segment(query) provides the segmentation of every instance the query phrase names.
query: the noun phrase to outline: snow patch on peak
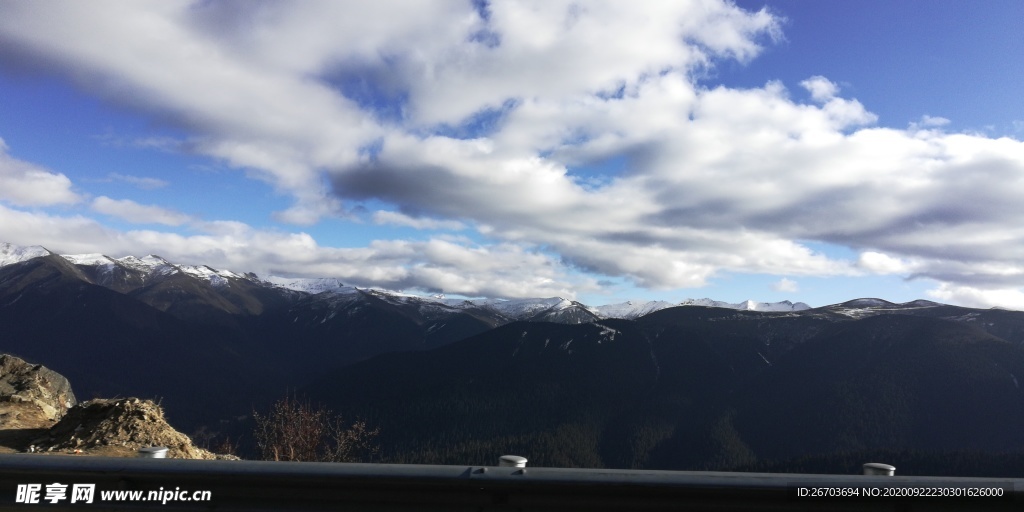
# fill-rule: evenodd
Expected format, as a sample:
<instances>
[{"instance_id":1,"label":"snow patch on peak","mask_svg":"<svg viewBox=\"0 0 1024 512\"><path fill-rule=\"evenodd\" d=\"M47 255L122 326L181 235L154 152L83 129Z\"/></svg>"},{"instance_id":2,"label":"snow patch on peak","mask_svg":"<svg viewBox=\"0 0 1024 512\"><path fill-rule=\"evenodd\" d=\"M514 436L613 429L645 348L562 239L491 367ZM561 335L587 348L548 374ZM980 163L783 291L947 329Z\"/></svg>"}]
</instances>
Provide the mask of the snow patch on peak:
<instances>
[{"instance_id":1,"label":"snow patch on peak","mask_svg":"<svg viewBox=\"0 0 1024 512\"><path fill-rule=\"evenodd\" d=\"M615 304L610 304L593 308L598 315L604 318L634 319L659 310L677 306L680 304L677 304L665 301L627 301L627 302Z\"/></svg>"},{"instance_id":2,"label":"snow patch on peak","mask_svg":"<svg viewBox=\"0 0 1024 512\"><path fill-rule=\"evenodd\" d=\"M4 242L0 244L0 267L30 260L39 257L47 256L53 254L48 250L41 246L36 245L32 246L20 246Z\"/></svg>"},{"instance_id":3,"label":"snow patch on peak","mask_svg":"<svg viewBox=\"0 0 1024 512\"><path fill-rule=\"evenodd\" d=\"M128 256L116 259L117 262L129 268L140 270L147 270L151 267L140 259L134 256L130 255Z\"/></svg>"},{"instance_id":4,"label":"snow patch on peak","mask_svg":"<svg viewBox=\"0 0 1024 512\"><path fill-rule=\"evenodd\" d=\"M811 309L810 306L802 302L793 303L787 300L767 303L749 300L739 303L730 303L705 298L701 299L686 299L679 305L688 306L697 306L714 307L731 309L764 312L790 312Z\"/></svg>"},{"instance_id":5,"label":"snow patch on peak","mask_svg":"<svg viewBox=\"0 0 1024 512\"><path fill-rule=\"evenodd\" d=\"M326 292L341 293L352 293L358 290L354 287L344 285L338 278L291 278L268 275L259 275L258 279L271 285L291 290L314 294Z\"/></svg>"},{"instance_id":6,"label":"snow patch on peak","mask_svg":"<svg viewBox=\"0 0 1024 512\"><path fill-rule=\"evenodd\" d=\"M109 257L98 253L91 253L89 254L67 255L60 255L66 260L75 265L91 266L110 265L116 264L116 261Z\"/></svg>"},{"instance_id":7,"label":"snow patch on peak","mask_svg":"<svg viewBox=\"0 0 1024 512\"><path fill-rule=\"evenodd\" d=\"M172 265L171 263L159 256L150 254L144 257L140 260L144 263L151 266L159 266Z\"/></svg>"},{"instance_id":8,"label":"snow patch on peak","mask_svg":"<svg viewBox=\"0 0 1024 512\"><path fill-rule=\"evenodd\" d=\"M504 316L515 319L521 319L530 317L559 305L565 303L565 306L557 309L563 309L572 305L571 301L568 301L559 297L551 297L553 298L533 299L480 299L468 301L461 303L493 310Z\"/></svg>"},{"instance_id":9,"label":"snow patch on peak","mask_svg":"<svg viewBox=\"0 0 1024 512\"><path fill-rule=\"evenodd\" d=\"M128 256L114 260L127 268L149 275L155 274L162 275L169 275L181 271L178 267L158 256L152 255L148 255L140 259L134 256Z\"/></svg>"},{"instance_id":10,"label":"snow patch on peak","mask_svg":"<svg viewBox=\"0 0 1024 512\"><path fill-rule=\"evenodd\" d=\"M776 312L784 312L799 311L811 309L809 305L801 302L793 303L787 300L769 303L757 302L748 300L746 302L748 309L753 311Z\"/></svg>"},{"instance_id":11,"label":"snow patch on peak","mask_svg":"<svg viewBox=\"0 0 1024 512\"><path fill-rule=\"evenodd\" d=\"M228 279L245 279L245 276L226 270L217 270L205 265L189 266L182 265L178 267L184 273L196 278L206 280L216 286L222 286L228 284Z\"/></svg>"},{"instance_id":12,"label":"snow patch on peak","mask_svg":"<svg viewBox=\"0 0 1024 512\"><path fill-rule=\"evenodd\" d=\"M681 302L680 305L685 306L693 306L716 307L734 309L741 309L739 304L734 304L707 298L696 299L688 298Z\"/></svg>"}]
</instances>

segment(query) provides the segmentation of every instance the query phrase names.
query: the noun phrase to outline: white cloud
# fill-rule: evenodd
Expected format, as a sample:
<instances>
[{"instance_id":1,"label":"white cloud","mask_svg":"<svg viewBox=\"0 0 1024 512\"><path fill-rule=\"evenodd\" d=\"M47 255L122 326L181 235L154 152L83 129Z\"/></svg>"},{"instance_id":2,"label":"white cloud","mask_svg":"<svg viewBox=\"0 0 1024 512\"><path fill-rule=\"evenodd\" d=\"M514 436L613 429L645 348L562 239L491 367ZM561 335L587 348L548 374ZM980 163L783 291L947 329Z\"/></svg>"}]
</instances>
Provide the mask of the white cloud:
<instances>
[{"instance_id":1,"label":"white cloud","mask_svg":"<svg viewBox=\"0 0 1024 512\"><path fill-rule=\"evenodd\" d=\"M1024 292L1019 288L981 288L969 286L963 286L947 283L941 283L938 287L927 292L929 296L941 302L961 305L966 307L987 308L995 307L1018 310L1024 310Z\"/></svg>"},{"instance_id":2,"label":"white cloud","mask_svg":"<svg viewBox=\"0 0 1024 512\"><path fill-rule=\"evenodd\" d=\"M778 292L782 292L795 293L799 291L799 286L797 282L787 278L783 278L776 282L771 285L772 290Z\"/></svg>"},{"instance_id":3,"label":"white cloud","mask_svg":"<svg viewBox=\"0 0 1024 512\"><path fill-rule=\"evenodd\" d=\"M22 245L38 244L62 254L102 253L112 256L156 254L182 264L206 264L223 269L312 277L333 276L355 285L492 297L515 297L560 296L568 298L599 289L594 279L574 276L557 259L511 244L481 246L466 242L438 239L423 241L376 241L362 248L323 248L308 234L259 230L235 221L196 222L193 226L203 234L187 235L149 230L118 231L81 216L62 216L16 210L0 205L0 240Z\"/></svg>"},{"instance_id":4,"label":"white cloud","mask_svg":"<svg viewBox=\"0 0 1024 512\"><path fill-rule=\"evenodd\" d=\"M630 5L619 2L589 2L585 4L545 1L491 2L489 24L485 27L497 35L501 44L491 47L480 44L466 45L462 34L453 35L459 38L443 40L449 46L432 51L398 53L406 58L400 67L410 88L411 115L416 123L457 123L482 109L500 107L507 99L564 98L639 85L645 77L672 69L686 72L708 63L712 57L753 58L760 50L759 37L777 35L778 20L764 12L748 13L726 2L650 2Z\"/></svg>"},{"instance_id":5,"label":"white cloud","mask_svg":"<svg viewBox=\"0 0 1024 512\"><path fill-rule=\"evenodd\" d=\"M812 99L820 103L825 103L835 98L839 91L839 87L833 82L822 76L814 76L799 83L810 93Z\"/></svg>"},{"instance_id":6,"label":"white cloud","mask_svg":"<svg viewBox=\"0 0 1024 512\"><path fill-rule=\"evenodd\" d=\"M381 210L373 213L373 221L377 224L387 224L411 227L416 229L441 230L450 230L455 231L464 229L465 225L457 221L442 220L423 218L410 217L399 212Z\"/></svg>"},{"instance_id":7,"label":"white cloud","mask_svg":"<svg viewBox=\"0 0 1024 512\"><path fill-rule=\"evenodd\" d=\"M299 200L291 207L282 211L274 212L273 216L275 220L290 224L306 226L314 224L324 217L329 216L342 216L342 205L340 200L325 193L312 190L305 190L298 194Z\"/></svg>"},{"instance_id":8,"label":"white cloud","mask_svg":"<svg viewBox=\"0 0 1024 512\"><path fill-rule=\"evenodd\" d=\"M918 121L910 122L908 126L908 131L914 132L919 131L926 131L931 130L935 131L940 130L945 126L949 125L951 122L948 118L927 115L923 115ZM994 131L994 126L989 126L985 128L989 132ZM985 133L975 133L974 136L985 137Z\"/></svg>"},{"instance_id":9,"label":"white cloud","mask_svg":"<svg viewBox=\"0 0 1024 512\"><path fill-rule=\"evenodd\" d=\"M873 251L866 251L861 253L858 259L857 265L862 268L872 273L879 274L903 274L911 271L912 265L906 261L881 253Z\"/></svg>"},{"instance_id":10,"label":"white cloud","mask_svg":"<svg viewBox=\"0 0 1024 512\"><path fill-rule=\"evenodd\" d=\"M161 224L171 226L179 226L186 223L191 219L188 215L155 205L143 205L131 200L117 200L104 196L94 198L91 204L92 210L103 214L112 216L131 223L140 224Z\"/></svg>"},{"instance_id":11,"label":"white cloud","mask_svg":"<svg viewBox=\"0 0 1024 512\"><path fill-rule=\"evenodd\" d=\"M114 173L108 174L108 179L127 183L131 184L141 189L148 190L152 190L165 187L170 184L167 181L150 177L144 177Z\"/></svg>"},{"instance_id":12,"label":"white cloud","mask_svg":"<svg viewBox=\"0 0 1024 512\"><path fill-rule=\"evenodd\" d=\"M938 127L945 126L951 123L949 119L942 117L935 116L923 115L919 123L921 126L928 127Z\"/></svg>"},{"instance_id":13,"label":"white cloud","mask_svg":"<svg viewBox=\"0 0 1024 512\"><path fill-rule=\"evenodd\" d=\"M91 90L111 101L147 112L191 132L190 150L225 160L234 167L260 169L284 192L305 196L320 186L317 167L340 164L357 157L359 147L380 133L374 121L351 102L333 92L326 83L311 79L308 73L282 67L281 60L270 66L265 56L244 45L236 47L230 44L229 24L203 27L210 9L220 9L223 4L202 5L180 0L155 3L112 3L107 5L64 2L44 7L30 2L9 6L0 20L0 38L7 47L30 48L31 57L22 60L64 69L87 90ZM308 36L320 37L305 27L294 26L284 32L271 34L273 44L290 53L287 41L299 41ZM347 29L364 21L349 14L332 19L348 24L331 26L331 34L347 34ZM416 12L423 8L405 6L395 12Z\"/></svg>"},{"instance_id":14,"label":"white cloud","mask_svg":"<svg viewBox=\"0 0 1024 512\"><path fill-rule=\"evenodd\" d=\"M345 84L364 83L372 93L408 98L402 114L415 130L438 123L458 124L474 113L515 99L586 94L641 82L643 76L670 68L687 71L717 55L746 60L759 53L758 37L778 35L778 21L766 12L748 13L728 3L715 1L626 5L619 2L501 2L490 4L490 22L486 22L469 2L366 2L361 4L286 2L267 4L174 2L98 5L66 2L46 7L27 2L9 7L0 23L0 38L12 48L27 48L32 60L68 70L68 75L109 100L149 112L190 131L190 150L225 160L235 167L261 169L282 191L296 195L296 207L279 218L305 224L321 215L338 214L331 205L308 205L319 186L318 170L348 165L359 159L360 149L390 130L366 104L375 102L347 89ZM501 41L490 47L473 36L489 30Z\"/></svg>"},{"instance_id":15,"label":"white cloud","mask_svg":"<svg viewBox=\"0 0 1024 512\"><path fill-rule=\"evenodd\" d=\"M62 253L76 254L97 252L96 247L106 247L110 249L123 250L125 244L118 240L119 234L115 231L105 227L96 220L79 215L69 216L53 215L41 212L30 212L12 208L0 204L0 240L18 245L41 245Z\"/></svg>"},{"instance_id":16,"label":"white cloud","mask_svg":"<svg viewBox=\"0 0 1024 512\"><path fill-rule=\"evenodd\" d=\"M308 268L406 286L519 293L510 275L480 262L490 256L512 268L540 271L553 259L587 273L624 278L647 288L701 287L722 273L765 273L783 276L892 274L934 279L949 286L951 297L1017 279L1024 269L1024 229L1015 222L1024 215L1024 143L1016 139L945 133L946 119L926 115L905 130L876 126L877 116L825 76L814 76L798 84L810 93L810 101L794 100L780 81L745 90L697 86L693 77L720 59L750 60L778 33L779 20L764 12L746 12L729 2L493 2L485 20L469 2L269 3L168 2L119 4L107 9L81 4L12 3L0 20L0 42L10 49L2 58L40 59L110 101L120 102L183 130L189 151L219 159L295 198L295 205L274 217L300 226L353 211L352 203L383 201L389 211L373 213L373 222L449 231L472 225L491 245L430 246L397 240L359 249L325 249L302 237L236 233L247 229L223 223L208 240L235 243L304 244L325 260ZM859 255L855 262L812 251L804 240L847 247ZM534 291L558 289L569 280L558 265L537 275L560 285L528 284ZM179 243L170 235L138 231L132 243ZM55 203L75 200L65 176L41 172L67 194ZM460 276L450 258L457 254L478 266L472 275ZM124 214L146 206L107 201L106 209ZM176 221L178 213L155 209L149 218ZM271 250L264 261L296 261ZM259 258L231 256L241 263L260 264ZM30 194L20 204L47 204ZM432 255L426 260L408 255L414 249ZM187 242L206 247L203 237L188 237ZM556 256L537 259L536 247ZM592 165L619 161L611 170Z\"/></svg>"},{"instance_id":17,"label":"white cloud","mask_svg":"<svg viewBox=\"0 0 1024 512\"><path fill-rule=\"evenodd\" d=\"M17 206L45 206L63 204L72 204L80 201L81 197L72 190L72 181L63 174L52 172L41 167L15 158L9 155L6 143L0 138L0 201L5 201Z\"/></svg>"}]
</instances>

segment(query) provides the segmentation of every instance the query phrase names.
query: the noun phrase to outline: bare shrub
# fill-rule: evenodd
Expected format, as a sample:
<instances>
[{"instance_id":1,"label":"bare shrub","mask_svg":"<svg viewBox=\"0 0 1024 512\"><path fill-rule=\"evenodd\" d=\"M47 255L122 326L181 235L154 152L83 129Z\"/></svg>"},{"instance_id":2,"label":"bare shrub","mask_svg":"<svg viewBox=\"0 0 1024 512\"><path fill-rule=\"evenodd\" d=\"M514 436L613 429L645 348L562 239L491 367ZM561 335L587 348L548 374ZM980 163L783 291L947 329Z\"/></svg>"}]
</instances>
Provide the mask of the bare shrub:
<instances>
[{"instance_id":1,"label":"bare shrub","mask_svg":"<svg viewBox=\"0 0 1024 512\"><path fill-rule=\"evenodd\" d=\"M379 450L375 441L380 430L376 428L371 429L362 421L357 421L349 425L338 415L321 405L314 406L311 402L291 396L286 396L273 404L268 414L264 415L254 411L255 426L254 437L263 460L290 461L352 462L370 460Z\"/></svg>"}]
</instances>

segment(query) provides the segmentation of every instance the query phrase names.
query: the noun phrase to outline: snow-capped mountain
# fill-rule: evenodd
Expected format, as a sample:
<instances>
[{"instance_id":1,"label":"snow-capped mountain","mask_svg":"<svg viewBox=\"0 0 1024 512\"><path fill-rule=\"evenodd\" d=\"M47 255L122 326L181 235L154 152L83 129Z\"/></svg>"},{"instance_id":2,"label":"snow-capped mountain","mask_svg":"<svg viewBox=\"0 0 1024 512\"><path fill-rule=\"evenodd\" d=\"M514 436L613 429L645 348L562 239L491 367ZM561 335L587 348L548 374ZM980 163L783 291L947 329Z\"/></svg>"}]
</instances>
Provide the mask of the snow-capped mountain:
<instances>
[{"instance_id":1,"label":"snow-capped mountain","mask_svg":"<svg viewBox=\"0 0 1024 512\"><path fill-rule=\"evenodd\" d=\"M450 307L458 309L478 309L492 312L510 320L545 321L559 323L585 323L604 318L592 308L578 302L558 297L548 298L510 299L482 299L464 300L427 298L423 300L436 300Z\"/></svg>"},{"instance_id":2,"label":"snow-capped mountain","mask_svg":"<svg viewBox=\"0 0 1024 512\"><path fill-rule=\"evenodd\" d=\"M605 318L614 318L633 319L666 308L678 306L682 304L663 301L626 301L628 302L598 306L594 308L597 314Z\"/></svg>"},{"instance_id":3,"label":"snow-capped mountain","mask_svg":"<svg viewBox=\"0 0 1024 512\"><path fill-rule=\"evenodd\" d=\"M765 312L793 312L811 309L806 303L785 301L766 303L748 300L740 303L731 303L709 299L687 299L677 303L665 301L632 301L593 307L561 297L508 299L451 299L443 295L421 296L385 290L359 288L345 284L336 278L299 278L236 272L217 269L204 265L183 265L173 263L157 255L129 256L115 259L101 254L61 255L66 260L84 272L97 284L126 293L179 276L186 276L220 289L235 287L259 287L315 295L323 294L350 296L342 302L348 303L361 297L374 297L393 305L418 309L420 315L433 318L468 311L482 311L506 320L546 321L560 323L584 323L607 318L634 319L665 308L681 306L701 306ZM23 247L5 243L0 245L0 267L53 254L41 246Z\"/></svg>"},{"instance_id":4,"label":"snow-capped mountain","mask_svg":"<svg viewBox=\"0 0 1024 512\"><path fill-rule=\"evenodd\" d=\"M793 303L787 300L779 302L774 302L768 303L749 300L739 303L730 303L704 298L702 299L688 299L679 304L685 306L696 306L715 307L750 311L773 312L784 312L799 311L811 309L809 305L801 302Z\"/></svg>"},{"instance_id":5,"label":"snow-capped mountain","mask_svg":"<svg viewBox=\"0 0 1024 512\"><path fill-rule=\"evenodd\" d=\"M4 242L0 244L0 267L40 257L49 255L53 253L40 246L19 246Z\"/></svg>"},{"instance_id":6,"label":"snow-capped mountain","mask_svg":"<svg viewBox=\"0 0 1024 512\"><path fill-rule=\"evenodd\" d=\"M295 291L316 294L325 292L344 293L351 293L355 291L355 287L347 286L338 279L334 278L289 278L270 275L257 275L258 279L271 285Z\"/></svg>"},{"instance_id":7,"label":"snow-capped mountain","mask_svg":"<svg viewBox=\"0 0 1024 512\"><path fill-rule=\"evenodd\" d=\"M571 302L559 297L549 298L515 299L504 300L500 299L481 299L455 302L451 299L444 299L444 303L456 307L475 306L490 309L510 318L519 319L532 317L541 312L550 309L559 310L571 306Z\"/></svg>"},{"instance_id":8,"label":"snow-capped mountain","mask_svg":"<svg viewBox=\"0 0 1024 512\"><path fill-rule=\"evenodd\" d=\"M62 255L60 256L77 267L91 269L96 276L108 276L119 272L131 274L142 283L149 282L156 278L170 276L177 274L185 274L208 282L214 285L225 285L228 279L251 279L245 276L226 270L217 270L205 265L176 265L157 255L148 255L142 258L131 256L115 259L105 255L93 253L94 254Z\"/></svg>"},{"instance_id":9,"label":"snow-capped mountain","mask_svg":"<svg viewBox=\"0 0 1024 512\"><path fill-rule=\"evenodd\" d=\"M665 301L629 301L622 303L605 305L593 308L598 314L605 318L613 318L634 319L666 308L682 306L698 306L764 312L793 312L811 309L808 305L802 302L793 303L788 300L784 301L767 303L748 300L740 303L731 303L705 298L700 299L686 299L678 303L673 303Z\"/></svg>"},{"instance_id":10,"label":"snow-capped mountain","mask_svg":"<svg viewBox=\"0 0 1024 512\"><path fill-rule=\"evenodd\" d=\"M117 265L119 261L98 253L91 253L93 254L69 255L62 255L63 258L75 265L96 266L100 267Z\"/></svg>"}]
</instances>

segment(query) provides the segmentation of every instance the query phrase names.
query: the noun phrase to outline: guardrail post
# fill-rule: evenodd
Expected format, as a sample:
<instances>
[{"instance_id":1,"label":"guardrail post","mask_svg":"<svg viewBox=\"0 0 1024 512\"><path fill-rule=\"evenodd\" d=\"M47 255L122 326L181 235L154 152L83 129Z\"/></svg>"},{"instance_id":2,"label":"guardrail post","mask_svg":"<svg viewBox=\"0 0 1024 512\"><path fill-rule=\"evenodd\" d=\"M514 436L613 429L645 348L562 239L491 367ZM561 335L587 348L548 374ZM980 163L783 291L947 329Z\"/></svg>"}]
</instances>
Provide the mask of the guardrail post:
<instances>
[{"instance_id":1,"label":"guardrail post","mask_svg":"<svg viewBox=\"0 0 1024 512\"><path fill-rule=\"evenodd\" d=\"M499 467L517 467L522 468L526 467L527 462L526 458L520 456L510 455L505 455L500 457L499 462Z\"/></svg>"},{"instance_id":2,"label":"guardrail post","mask_svg":"<svg viewBox=\"0 0 1024 512\"><path fill-rule=\"evenodd\" d=\"M880 463L865 463L863 466L863 475L871 475L894 476L895 467L891 465Z\"/></svg>"},{"instance_id":3,"label":"guardrail post","mask_svg":"<svg viewBox=\"0 0 1024 512\"><path fill-rule=\"evenodd\" d=\"M138 458L167 458L168 447L146 447L138 449Z\"/></svg>"}]
</instances>

